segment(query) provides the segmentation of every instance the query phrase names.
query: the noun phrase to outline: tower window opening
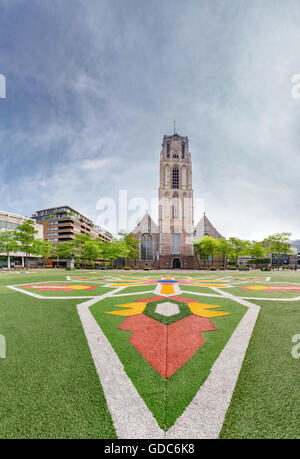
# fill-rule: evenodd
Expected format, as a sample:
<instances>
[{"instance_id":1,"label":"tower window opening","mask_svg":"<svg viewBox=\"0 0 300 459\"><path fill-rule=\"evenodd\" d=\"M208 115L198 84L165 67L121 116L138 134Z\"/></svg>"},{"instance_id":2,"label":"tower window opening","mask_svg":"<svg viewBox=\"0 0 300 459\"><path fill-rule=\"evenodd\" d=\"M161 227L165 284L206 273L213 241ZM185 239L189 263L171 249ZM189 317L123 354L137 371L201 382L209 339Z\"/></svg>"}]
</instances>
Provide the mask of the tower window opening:
<instances>
[{"instance_id":1,"label":"tower window opening","mask_svg":"<svg viewBox=\"0 0 300 459\"><path fill-rule=\"evenodd\" d=\"M172 188L175 189L179 189L179 169L176 167L174 167L172 173Z\"/></svg>"},{"instance_id":2,"label":"tower window opening","mask_svg":"<svg viewBox=\"0 0 300 459\"><path fill-rule=\"evenodd\" d=\"M186 157L185 156L185 145L186 144L182 143L182 158Z\"/></svg>"},{"instance_id":3,"label":"tower window opening","mask_svg":"<svg viewBox=\"0 0 300 459\"><path fill-rule=\"evenodd\" d=\"M170 157L170 143L167 143L167 157Z\"/></svg>"}]
</instances>

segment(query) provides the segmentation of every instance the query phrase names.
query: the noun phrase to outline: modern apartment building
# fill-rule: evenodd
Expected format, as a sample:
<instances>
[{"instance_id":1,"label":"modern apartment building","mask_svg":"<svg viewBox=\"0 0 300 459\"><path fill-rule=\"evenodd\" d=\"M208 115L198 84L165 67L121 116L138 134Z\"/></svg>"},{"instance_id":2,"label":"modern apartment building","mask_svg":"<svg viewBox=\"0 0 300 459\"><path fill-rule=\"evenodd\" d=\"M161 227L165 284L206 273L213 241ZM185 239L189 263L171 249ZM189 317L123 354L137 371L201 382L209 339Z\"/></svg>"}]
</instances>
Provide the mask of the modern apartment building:
<instances>
[{"instance_id":1,"label":"modern apartment building","mask_svg":"<svg viewBox=\"0 0 300 459\"><path fill-rule=\"evenodd\" d=\"M107 242L112 239L112 235L102 228L96 225L89 219L69 206L64 206L60 207L54 207L38 211L31 217L43 225L44 233L44 239L52 242L55 247L60 243L71 241L78 234L90 234L93 239L99 239L103 242Z\"/></svg>"},{"instance_id":2,"label":"modern apartment building","mask_svg":"<svg viewBox=\"0 0 300 459\"><path fill-rule=\"evenodd\" d=\"M4 211L0 211L0 232L9 231L14 231L17 227L25 222L29 218L22 216ZM12 253L10 257L3 253L0 253L0 263L1 267L5 267L24 266L24 259L25 255L22 251ZM37 232L35 236L38 239L43 239L43 225L36 223L35 225L35 229ZM41 260L41 257L29 256L29 265L33 266L39 264Z\"/></svg>"}]
</instances>

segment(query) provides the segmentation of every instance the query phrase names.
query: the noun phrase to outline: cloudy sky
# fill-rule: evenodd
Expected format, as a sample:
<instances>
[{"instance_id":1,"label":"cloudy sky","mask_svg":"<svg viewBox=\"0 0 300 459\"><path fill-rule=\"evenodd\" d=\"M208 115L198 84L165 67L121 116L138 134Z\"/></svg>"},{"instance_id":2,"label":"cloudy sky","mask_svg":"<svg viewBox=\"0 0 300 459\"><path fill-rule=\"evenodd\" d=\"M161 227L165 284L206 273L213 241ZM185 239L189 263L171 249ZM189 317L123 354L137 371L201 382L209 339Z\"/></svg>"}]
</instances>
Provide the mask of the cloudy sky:
<instances>
[{"instance_id":1,"label":"cloudy sky","mask_svg":"<svg viewBox=\"0 0 300 459\"><path fill-rule=\"evenodd\" d=\"M163 135L172 133L175 118L178 134L189 136L193 165L193 181L195 196L200 201L195 210L197 220L204 210L218 230L226 236L259 239L273 232L290 231L295 239L300 237L300 100L292 97L292 76L300 73L300 4L299 0L67 0L0 0L0 73L6 76L7 98L0 100L0 209L29 216L38 209L67 204L98 222L100 213L96 205L100 198L118 199L119 189L128 191L128 199L141 198L149 200L157 196L160 149Z\"/></svg>"}]
</instances>

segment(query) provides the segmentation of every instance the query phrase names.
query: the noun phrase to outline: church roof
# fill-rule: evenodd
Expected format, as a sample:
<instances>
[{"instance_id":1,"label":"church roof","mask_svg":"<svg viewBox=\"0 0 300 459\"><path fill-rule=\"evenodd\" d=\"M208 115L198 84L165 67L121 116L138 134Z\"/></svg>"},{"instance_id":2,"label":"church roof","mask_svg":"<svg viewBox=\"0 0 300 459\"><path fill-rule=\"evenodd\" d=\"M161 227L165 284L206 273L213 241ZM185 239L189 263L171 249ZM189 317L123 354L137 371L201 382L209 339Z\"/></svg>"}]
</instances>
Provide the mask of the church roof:
<instances>
[{"instance_id":1,"label":"church roof","mask_svg":"<svg viewBox=\"0 0 300 459\"><path fill-rule=\"evenodd\" d=\"M149 233L156 233L158 232L158 228L154 221L148 213L147 211L146 213L141 219L137 225L131 233L135 235L141 234L146 232Z\"/></svg>"},{"instance_id":2,"label":"church roof","mask_svg":"<svg viewBox=\"0 0 300 459\"><path fill-rule=\"evenodd\" d=\"M204 213L204 214L200 220L195 228L195 238L201 238L205 236L210 236L214 238L224 238L216 229Z\"/></svg>"}]
</instances>

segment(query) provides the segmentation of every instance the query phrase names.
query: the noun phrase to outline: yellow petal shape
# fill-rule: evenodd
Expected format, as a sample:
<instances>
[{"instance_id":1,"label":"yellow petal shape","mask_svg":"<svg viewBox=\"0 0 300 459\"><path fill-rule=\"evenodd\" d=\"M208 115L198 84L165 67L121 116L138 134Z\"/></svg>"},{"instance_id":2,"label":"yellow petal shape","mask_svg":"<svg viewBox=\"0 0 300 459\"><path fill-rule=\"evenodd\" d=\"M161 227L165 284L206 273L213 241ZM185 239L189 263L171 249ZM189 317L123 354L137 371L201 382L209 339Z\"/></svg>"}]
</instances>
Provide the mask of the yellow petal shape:
<instances>
[{"instance_id":1,"label":"yellow petal shape","mask_svg":"<svg viewBox=\"0 0 300 459\"><path fill-rule=\"evenodd\" d=\"M116 311L107 312L105 313L110 314L122 316L130 316L139 314L143 313L144 310L147 304L146 302L142 302L138 303L133 303L118 305L115 306L119 307L128 308L128 309Z\"/></svg>"},{"instance_id":2,"label":"yellow petal shape","mask_svg":"<svg viewBox=\"0 0 300 459\"><path fill-rule=\"evenodd\" d=\"M229 286L227 285L207 283L195 283L191 284L188 285L190 285L206 287L212 287L225 288Z\"/></svg>"},{"instance_id":3,"label":"yellow petal shape","mask_svg":"<svg viewBox=\"0 0 300 459\"><path fill-rule=\"evenodd\" d=\"M198 316L210 318L208 317L214 317L227 315L231 315L231 313L224 312L218 311L210 311L206 309L216 308L220 308L222 306L213 305L198 303L188 303L188 305L192 313Z\"/></svg>"}]
</instances>

